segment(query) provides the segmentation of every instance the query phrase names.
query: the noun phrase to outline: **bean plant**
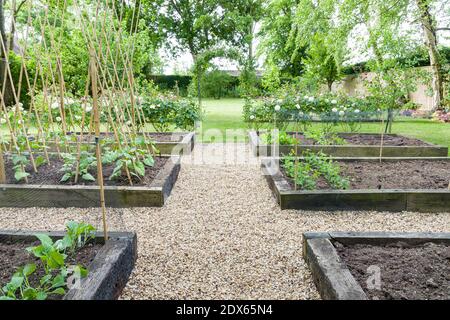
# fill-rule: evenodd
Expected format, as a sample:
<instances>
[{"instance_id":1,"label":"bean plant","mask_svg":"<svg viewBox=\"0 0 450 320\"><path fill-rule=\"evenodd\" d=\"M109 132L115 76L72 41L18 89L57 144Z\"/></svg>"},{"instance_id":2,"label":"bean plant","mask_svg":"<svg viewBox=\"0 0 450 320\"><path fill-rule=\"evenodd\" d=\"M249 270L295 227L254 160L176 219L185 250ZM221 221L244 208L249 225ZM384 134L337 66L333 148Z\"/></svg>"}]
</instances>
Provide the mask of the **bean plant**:
<instances>
[{"instance_id":1,"label":"bean plant","mask_svg":"<svg viewBox=\"0 0 450 320\"><path fill-rule=\"evenodd\" d=\"M45 300L51 295L63 295L66 293L67 279L72 272L82 278L87 276L88 272L85 268L79 265L71 269L67 264L67 257L75 255L77 250L83 247L95 237L95 228L88 224L69 221L66 227L66 235L61 239L54 242L47 234L35 234L41 244L25 249L39 260L40 264L31 263L19 268L13 275L10 281L0 289L0 300ZM36 274L40 267L43 269L44 275L37 280L31 281L30 277Z\"/></svg>"}]
</instances>

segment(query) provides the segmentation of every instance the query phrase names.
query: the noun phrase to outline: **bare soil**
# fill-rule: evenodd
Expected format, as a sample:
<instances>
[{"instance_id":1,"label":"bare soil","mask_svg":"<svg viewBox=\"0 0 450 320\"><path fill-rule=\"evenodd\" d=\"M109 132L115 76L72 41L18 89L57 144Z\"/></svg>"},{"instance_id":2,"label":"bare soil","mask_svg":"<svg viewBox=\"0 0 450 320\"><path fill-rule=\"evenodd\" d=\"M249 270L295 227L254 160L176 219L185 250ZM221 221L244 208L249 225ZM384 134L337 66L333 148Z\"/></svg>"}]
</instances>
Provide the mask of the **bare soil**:
<instances>
[{"instance_id":1,"label":"bare soil","mask_svg":"<svg viewBox=\"0 0 450 320\"><path fill-rule=\"evenodd\" d=\"M58 158L52 158L49 165L46 163L38 168L38 173L34 172L31 165L27 166L26 171L31 174L28 177L28 184L33 185L75 185L74 180L73 179L67 182L61 182L61 178L65 175L61 170L64 162ZM146 167L145 177L140 180L133 176L133 186L149 186L166 163L169 158L159 157L154 157L155 163L153 167ZM111 180L109 179L114 169L114 164L103 165L103 170L104 184L107 186L130 186L126 176L116 180ZM15 180L12 160L6 157L5 167L8 184L25 184L24 180L19 182ZM78 179L78 183L76 185L97 185L97 181L91 182ZM90 172L95 178L97 174L96 167L90 170Z\"/></svg>"},{"instance_id":2,"label":"bare soil","mask_svg":"<svg viewBox=\"0 0 450 320\"><path fill-rule=\"evenodd\" d=\"M348 144L353 145L381 145L381 134L339 134ZM431 145L423 141L417 139L394 135L383 135L383 145L390 146L428 146Z\"/></svg>"},{"instance_id":3,"label":"bare soil","mask_svg":"<svg viewBox=\"0 0 450 320\"><path fill-rule=\"evenodd\" d=\"M357 133L353 134L349 133L341 133L337 135L344 139L347 145L381 145L381 134L361 134ZM383 146L429 146L432 145L421 140L397 135L388 134L383 136ZM299 137L301 145L316 145L318 144L315 140L307 138L302 134L299 133L298 137ZM294 136L295 132L290 135Z\"/></svg>"},{"instance_id":4,"label":"bare soil","mask_svg":"<svg viewBox=\"0 0 450 320\"><path fill-rule=\"evenodd\" d=\"M379 163L375 161L353 161L349 162L341 161L337 162L341 168L341 176L349 178L350 184L350 189L447 189L450 182L450 161L405 160L407 161L392 161ZM325 179L320 178L317 183L317 190L326 190L331 188ZM282 167L282 172L293 187L293 180L287 177Z\"/></svg>"},{"instance_id":5,"label":"bare soil","mask_svg":"<svg viewBox=\"0 0 450 320\"><path fill-rule=\"evenodd\" d=\"M39 279L46 274L39 259L26 251L26 248L39 245L38 241L35 242L0 242L0 287L2 287L10 281L12 276L17 270L17 269L26 265L27 264L32 263L36 264L37 268L36 272L30 276L30 281L31 285L36 286L39 284ZM80 265L87 269L102 246L101 244L88 244L76 252L74 256L68 256L66 261L68 265ZM56 295L48 297L51 299L60 299L63 297Z\"/></svg>"},{"instance_id":6,"label":"bare soil","mask_svg":"<svg viewBox=\"0 0 450 320\"><path fill-rule=\"evenodd\" d=\"M357 280L370 299L390 300L394 299L435 300L448 300L450 296L450 246L443 244L427 243L423 245L411 246L401 241L387 246L379 246L356 244L358 245L345 246L339 243L335 243L336 249L341 258L347 265L351 273ZM376 278L372 276L378 267L380 272L380 286L376 286Z\"/></svg>"}]
</instances>

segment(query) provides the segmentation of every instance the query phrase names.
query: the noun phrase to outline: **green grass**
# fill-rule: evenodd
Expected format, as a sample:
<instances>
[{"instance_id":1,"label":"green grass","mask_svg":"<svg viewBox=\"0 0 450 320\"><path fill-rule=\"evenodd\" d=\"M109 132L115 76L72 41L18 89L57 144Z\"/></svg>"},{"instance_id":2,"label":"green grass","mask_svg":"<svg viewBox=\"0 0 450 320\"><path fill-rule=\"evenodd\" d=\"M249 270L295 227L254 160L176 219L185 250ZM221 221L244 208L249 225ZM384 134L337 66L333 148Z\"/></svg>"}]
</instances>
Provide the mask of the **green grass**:
<instances>
[{"instance_id":1,"label":"green grass","mask_svg":"<svg viewBox=\"0 0 450 320\"><path fill-rule=\"evenodd\" d=\"M242 110L244 103L244 99L222 99L218 100L212 99L206 99L202 101L202 106L205 112L205 117L202 126L202 133L199 137L200 141L209 142L214 141L218 142L227 141L236 141L243 142L247 139L246 134L247 124L243 121L242 114ZM242 134L234 138L226 136L226 129L231 130L236 130L241 129ZM211 139L211 136L215 133L219 134L215 139Z\"/></svg>"}]
</instances>

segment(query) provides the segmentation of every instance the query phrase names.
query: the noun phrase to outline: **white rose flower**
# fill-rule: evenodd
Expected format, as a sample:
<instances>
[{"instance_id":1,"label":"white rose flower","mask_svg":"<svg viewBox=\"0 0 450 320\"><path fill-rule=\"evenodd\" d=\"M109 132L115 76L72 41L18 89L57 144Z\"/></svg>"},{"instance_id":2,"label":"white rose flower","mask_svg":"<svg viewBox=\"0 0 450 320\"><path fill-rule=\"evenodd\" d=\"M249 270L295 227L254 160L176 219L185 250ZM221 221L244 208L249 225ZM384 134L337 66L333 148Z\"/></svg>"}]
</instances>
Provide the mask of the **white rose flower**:
<instances>
[{"instance_id":1,"label":"white rose flower","mask_svg":"<svg viewBox=\"0 0 450 320\"><path fill-rule=\"evenodd\" d=\"M274 111L280 111L281 108L280 105L276 105L274 109L276 110Z\"/></svg>"},{"instance_id":2,"label":"white rose flower","mask_svg":"<svg viewBox=\"0 0 450 320\"><path fill-rule=\"evenodd\" d=\"M4 118L1 118L0 120L0 124L4 124L8 121Z\"/></svg>"},{"instance_id":3,"label":"white rose flower","mask_svg":"<svg viewBox=\"0 0 450 320\"><path fill-rule=\"evenodd\" d=\"M56 116L56 121L59 122L63 121L62 120L62 118L58 116L57 118Z\"/></svg>"},{"instance_id":4,"label":"white rose flower","mask_svg":"<svg viewBox=\"0 0 450 320\"><path fill-rule=\"evenodd\" d=\"M337 111L338 113L338 109L336 108L332 108L332 112L336 113Z\"/></svg>"},{"instance_id":5,"label":"white rose flower","mask_svg":"<svg viewBox=\"0 0 450 320\"><path fill-rule=\"evenodd\" d=\"M357 109L353 111L356 113L360 113L360 111L361 110Z\"/></svg>"},{"instance_id":6,"label":"white rose flower","mask_svg":"<svg viewBox=\"0 0 450 320\"><path fill-rule=\"evenodd\" d=\"M331 100L332 105L333 104L337 104L337 100Z\"/></svg>"},{"instance_id":7,"label":"white rose flower","mask_svg":"<svg viewBox=\"0 0 450 320\"><path fill-rule=\"evenodd\" d=\"M59 103L57 102L53 102L51 105L51 109L55 109L59 108Z\"/></svg>"},{"instance_id":8,"label":"white rose flower","mask_svg":"<svg viewBox=\"0 0 450 320\"><path fill-rule=\"evenodd\" d=\"M253 120L255 119L255 116L254 115L250 115L250 119Z\"/></svg>"},{"instance_id":9,"label":"white rose flower","mask_svg":"<svg viewBox=\"0 0 450 320\"><path fill-rule=\"evenodd\" d=\"M82 117L78 115L75 115L75 119L79 121L83 118Z\"/></svg>"},{"instance_id":10,"label":"white rose flower","mask_svg":"<svg viewBox=\"0 0 450 320\"><path fill-rule=\"evenodd\" d=\"M92 107L91 106L87 106L86 109L86 113L88 113L92 111Z\"/></svg>"},{"instance_id":11,"label":"white rose flower","mask_svg":"<svg viewBox=\"0 0 450 320\"><path fill-rule=\"evenodd\" d=\"M342 109L340 112L339 110L339 115L341 116L345 115L345 113Z\"/></svg>"},{"instance_id":12,"label":"white rose flower","mask_svg":"<svg viewBox=\"0 0 450 320\"><path fill-rule=\"evenodd\" d=\"M155 105L151 105L150 108L151 109L155 109L156 108Z\"/></svg>"}]
</instances>

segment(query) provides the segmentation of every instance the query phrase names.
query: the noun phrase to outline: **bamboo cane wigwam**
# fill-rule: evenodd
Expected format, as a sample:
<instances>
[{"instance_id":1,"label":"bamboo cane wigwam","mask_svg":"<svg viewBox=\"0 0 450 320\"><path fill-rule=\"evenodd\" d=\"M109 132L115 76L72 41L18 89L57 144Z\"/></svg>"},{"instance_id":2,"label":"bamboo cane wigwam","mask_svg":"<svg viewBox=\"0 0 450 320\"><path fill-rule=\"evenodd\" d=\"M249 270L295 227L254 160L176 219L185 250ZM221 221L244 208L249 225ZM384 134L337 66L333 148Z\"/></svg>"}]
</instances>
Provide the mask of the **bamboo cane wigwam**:
<instances>
[{"instance_id":1,"label":"bamboo cane wigwam","mask_svg":"<svg viewBox=\"0 0 450 320\"><path fill-rule=\"evenodd\" d=\"M96 152L98 181L100 193L98 206L102 208L103 227L107 238L105 199L101 161L103 149L100 138L103 133L112 132L113 145L120 151L124 148L133 146L138 135L148 137L137 129L145 128L147 124L141 109L137 105L134 86L133 57L135 50L135 35L141 10L139 1L132 10L132 28L126 28L124 22L124 7L111 0L90 3L79 0L72 1L60 0L51 5L44 1L30 0L21 5L20 23L7 7L5 13L16 33L7 35L0 34L0 51L3 62L0 96L0 184L7 183L7 164L13 162L18 178L27 184L30 172L38 173L41 164L60 161L70 152L75 159L75 184L84 176L80 166L85 151ZM83 43L73 50L81 50L86 57L85 74L78 75L85 80L84 90L69 88L65 80L67 69L73 61L66 61L62 53L65 45L63 34L68 30L79 33ZM19 78L15 78L11 60L13 45L18 48L14 54L20 59ZM76 139L76 149L70 149L67 144L68 132L81 132ZM124 166L129 186L133 185L133 176L128 167ZM84 133L95 134L96 145L83 137ZM144 145L149 154L153 152L149 142ZM49 141L56 145L55 150L49 151ZM137 159L144 160L145 155L140 154Z\"/></svg>"}]
</instances>

